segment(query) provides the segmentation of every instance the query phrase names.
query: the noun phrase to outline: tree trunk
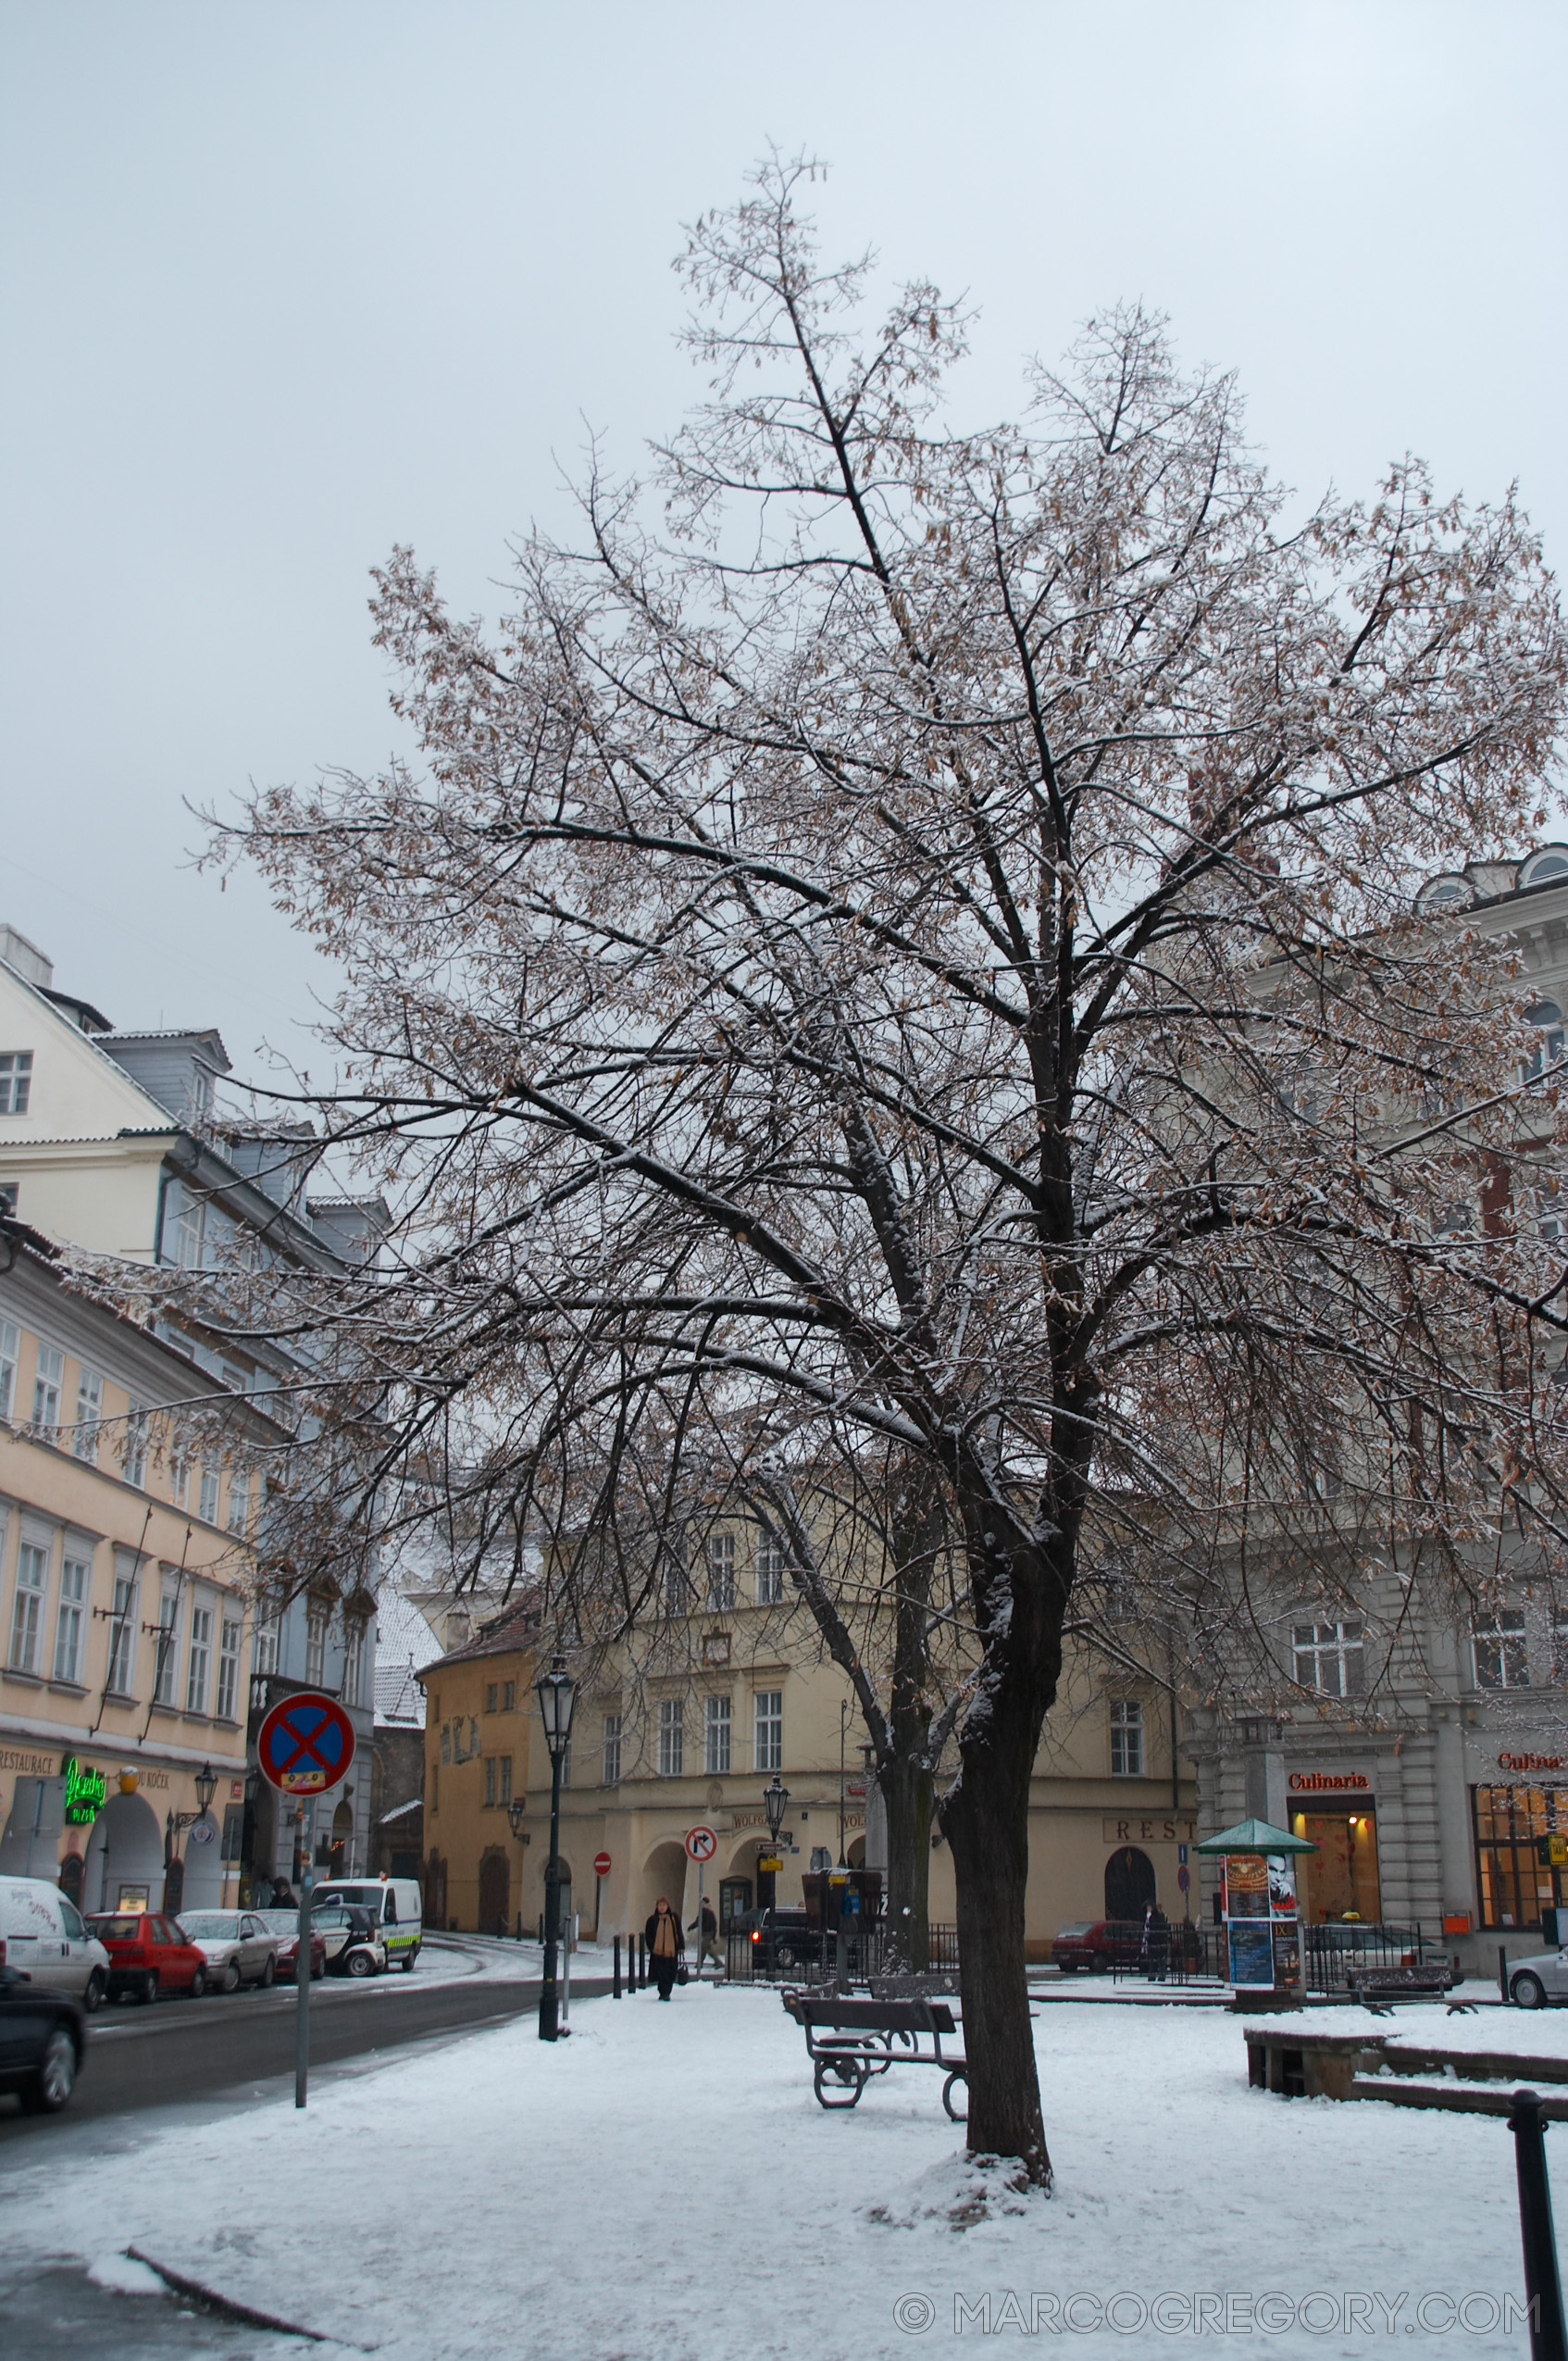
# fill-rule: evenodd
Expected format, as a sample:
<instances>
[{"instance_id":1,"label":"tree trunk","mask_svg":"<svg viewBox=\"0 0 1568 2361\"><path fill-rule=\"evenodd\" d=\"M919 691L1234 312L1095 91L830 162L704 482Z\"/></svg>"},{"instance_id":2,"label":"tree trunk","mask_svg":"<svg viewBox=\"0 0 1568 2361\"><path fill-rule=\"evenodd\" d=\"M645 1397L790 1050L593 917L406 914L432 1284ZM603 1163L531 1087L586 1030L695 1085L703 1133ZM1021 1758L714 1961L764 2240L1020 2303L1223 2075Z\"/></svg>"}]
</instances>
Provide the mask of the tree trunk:
<instances>
[{"instance_id":1,"label":"tree trunk","mask_svg":"<svg viewBox=\"0 0 1568 2361\"><path fill-rule=\"evenodd\" d=\"M889 1757L877 1775L886 1813L888 1851L885 1925L887 1967L923 1970L928 1963L928 1877L935 1784L929 1768L904 1758Z\"/></svg>"},{"instance_id":2,"label":"tree trunk","mask_svg":"<svg viewBox=\"0 0 1568 2361\"><path fill-rule=\"evenodd\" d=\"M942 1825L952 1845L955 1870L964 2047L969 2092L967 2142L970 2153L1018 2157L1028 2180L1048 2188L1051 2180L1027 1991L1024 1953L1028 1793L1038 1727L1021 1750L1015 1730L1008 1739L993 1731L989 1743L964 1749L963 1775L942 1805Z\"/></svg>"}]
</instances>

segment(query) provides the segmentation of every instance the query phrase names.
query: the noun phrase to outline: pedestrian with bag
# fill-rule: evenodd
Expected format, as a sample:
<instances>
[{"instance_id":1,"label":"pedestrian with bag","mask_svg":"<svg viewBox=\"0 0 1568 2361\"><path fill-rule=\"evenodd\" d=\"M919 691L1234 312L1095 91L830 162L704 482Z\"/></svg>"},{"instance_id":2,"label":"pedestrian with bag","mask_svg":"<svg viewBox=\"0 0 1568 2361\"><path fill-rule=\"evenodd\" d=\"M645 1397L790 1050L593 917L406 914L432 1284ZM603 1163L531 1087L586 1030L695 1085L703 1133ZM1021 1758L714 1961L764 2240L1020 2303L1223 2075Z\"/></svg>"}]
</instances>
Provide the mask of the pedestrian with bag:
<instances>
[{"instance_id":1,"label":"pedestrian with bag","mask_svg":"<svg viewBox=\"0 0 1568 2361\"><path fill-rule=\"evenodd\" d=\"M710 1957L722 1973L725 1969L726 1962L718 1943L718 1929L716 1918L711 1904L704 1898L701 1906L699 1953L697 1973L700 1979L703 1968ZM698 1919L689 1924L688 1931L698 1929Z\"/></svg>"},{"instance_id":2,"label":"pedestrian with bag","mask_svg":"<svg viewBox=\"0 0 1568 2361\"><path fill-rule=\"evenodd\" d=\"M660 1895L645 1927L647 1958L656 1984L660 2001L667 2003L676 1981L684 1966L684 1936L678 1916L672 1912L666 1896Z\"/></svg>"}]
</instances>

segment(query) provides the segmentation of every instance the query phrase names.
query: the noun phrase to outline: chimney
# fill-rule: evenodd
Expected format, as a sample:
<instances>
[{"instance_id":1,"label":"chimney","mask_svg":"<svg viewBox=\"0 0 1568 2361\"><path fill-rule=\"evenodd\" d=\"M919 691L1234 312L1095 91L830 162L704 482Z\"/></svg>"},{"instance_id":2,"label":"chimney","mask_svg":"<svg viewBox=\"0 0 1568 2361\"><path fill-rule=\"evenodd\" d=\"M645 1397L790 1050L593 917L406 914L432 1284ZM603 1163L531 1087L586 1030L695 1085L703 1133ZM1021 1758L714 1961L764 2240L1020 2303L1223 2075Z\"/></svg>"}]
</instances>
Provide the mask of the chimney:
<instances>
[{"instance_id":1,"label":"chimney","mask_svg":"<svg viewBox=\"0 0 1568 2361\"><path fill-rule=\"evenodd\" d=\"M54 964L40 949L8 922L0 922L0 958L33 987L46 991L52 986Z\"/></svg>"}]
</instances>

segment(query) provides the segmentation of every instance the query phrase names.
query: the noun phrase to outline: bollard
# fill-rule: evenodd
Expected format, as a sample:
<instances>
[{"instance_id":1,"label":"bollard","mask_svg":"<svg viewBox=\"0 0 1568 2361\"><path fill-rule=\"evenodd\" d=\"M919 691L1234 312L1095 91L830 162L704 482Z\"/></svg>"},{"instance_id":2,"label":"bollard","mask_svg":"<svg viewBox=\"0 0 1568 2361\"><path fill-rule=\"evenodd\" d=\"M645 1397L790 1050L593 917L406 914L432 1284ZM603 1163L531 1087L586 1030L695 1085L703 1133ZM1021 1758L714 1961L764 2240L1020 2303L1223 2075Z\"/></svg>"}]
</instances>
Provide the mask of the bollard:
<instances>
[{"instance_id":1,"label":"bollard","mask_svg":"<svg viewBox=\"0 0 1568 2361\"><path fill-rule=\"evenodd\" d=\"M1529 2308L1531 2361L1568 2361L1549 2181L1544 2151L1544 2124L1539 2095L1527 2088L1515 2091L1510 2105L1510 2127L1516 2140L1516 2163L1526 2299Z\"/></svg>"},{"instance_id":2,"label":"bollard","mask_svg":"<svg viewBox=\"0 0 1568 2361\"><path fill-rule=\"evenodd\" d=\"M613 1985L612 1997L617 2000L622 1996L621 1973L621 1943L619 1933L613 1937Z\"/></svg>"},{"instance_id":3,"label":"bollard","mask_svg":"<svg viewBox=\"0 0 1568 2361\"><path fill-rule=\"evenodd\" d=\"M645 1989L647 1980L645 1938L640 1933L636 1939L638 1960L637 1983L638 1989Z\"/></svg>"}]
</instances>

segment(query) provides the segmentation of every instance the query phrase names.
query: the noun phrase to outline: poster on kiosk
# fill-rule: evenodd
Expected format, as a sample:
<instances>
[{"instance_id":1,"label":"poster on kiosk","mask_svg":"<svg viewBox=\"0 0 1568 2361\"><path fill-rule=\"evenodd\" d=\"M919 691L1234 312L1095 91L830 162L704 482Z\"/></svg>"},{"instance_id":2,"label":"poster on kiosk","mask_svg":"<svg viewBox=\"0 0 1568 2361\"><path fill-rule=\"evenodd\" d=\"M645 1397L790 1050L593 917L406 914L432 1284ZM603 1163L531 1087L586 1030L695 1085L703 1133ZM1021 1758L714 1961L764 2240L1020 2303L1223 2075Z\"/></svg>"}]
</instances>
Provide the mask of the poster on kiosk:
<instances>
[{"instance_id":1,"label":"poster on kiosk","mask_svg":"<svg viewBox=\"0 0 1568 2361\"><path fill-rule=\"evenodd\" d=\"M1226 1855L1224 1866L1224 1905L1227 1930L1229 1980L1239 1989L1271 1989L1298 1981L1300 1949L1295 1870L1288 1856L1241 1853Z\"/></svg>"}]
</instances>

